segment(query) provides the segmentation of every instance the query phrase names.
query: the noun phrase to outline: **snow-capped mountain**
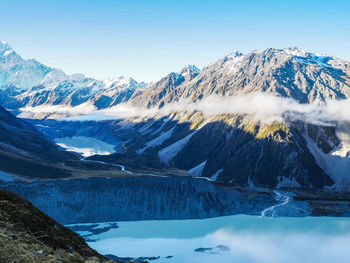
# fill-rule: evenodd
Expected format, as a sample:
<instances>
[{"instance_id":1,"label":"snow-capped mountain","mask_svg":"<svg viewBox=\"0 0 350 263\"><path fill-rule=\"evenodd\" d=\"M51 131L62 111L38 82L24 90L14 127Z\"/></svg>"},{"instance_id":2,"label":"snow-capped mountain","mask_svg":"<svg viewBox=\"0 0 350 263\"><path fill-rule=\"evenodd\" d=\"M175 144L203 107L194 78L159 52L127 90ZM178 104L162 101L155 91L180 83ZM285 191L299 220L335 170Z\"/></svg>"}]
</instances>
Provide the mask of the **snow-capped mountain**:
<instances>
[{"instance_id":1,"label":"snow-capped mountain","mask_svg":"<svg viewBox=\"0 0 350 263\"><path fill-rule=\"evenodd\" d=\"M98 109L102 109L111 107L123 102L127 102L135 93L136 90L145 88L147 84L143 82L139 83L132 78L126 78L122 76L117 78L111 78L105 79L103 83L105 88L101 90L95 95L93 99L91 99L93 103Z\"/></svg>"},{"instance_id":2,"label":"snow-capped mountain","mask_svg":"<svg viewBox=\"0 0 350 263\"><path fill-rule=\"evenodd\" d=\"M186 170L195 176L202 176L218 182L244 186L277 188L282 187L300 188L305 187L334 189L347 192L350 188L350 179L346 171L350 169L349 148L349 124L343 121L335 122L331 125L314 124L303 120L291 120L287 119L274 121L257 120L248 114L238 112L234 114L225 112L212 116L206 116L199 112L186 113L180 112L160 118L145 118L126 129L118 124L115 130L128 129L132 137L125 138L125 159L129 164L138 165L143 162L150 166L150 159L155 167L171 167ZM199 101L212 95L220 95L226 97L258 92L291 98L300 103L307 104L350 98L350 67L348 62L329 56L310 53L298 48L285 48L251 52L246 55L236 51L207 66L200 72L196 72L191 79L184 80L181 73L172 73L154 84L151 88L129 101L139 108L162 107L174 102L184 105L191 101ZM113 157L100 157L110 161ZM138 156L134 164L135 152Z\"/></svg>"},{"instance_id":3,"label":"snow-capped mountain","mask_svg":"<svg viewBox=\"0 0 350 263\"><path fill-rule=\"evenodd\" d=\"M25 60L14 51L7 43L2 41L0 44L0 104L7 108L32 107L43 105L49 105L76 106L84 103L88 103L94 105L98 108L106 108L128 100L138 88L142 88L146 86L144 82L139 83L133 79L123 77L107 79L102 81L87 77L82 74L67 75L62 70L48 67L33 59Z\"/></svg>"},{"instance_id":4,"label":"snow-capped mountain","mask_svg":"<svg viewBox=\"0 0 350 263\"><path fill-rule=\"evenodd\" d=\"M100 158L108 162L123 162L128 165L158 168L175 168L187 171L195 176L205 177L217 182L242 186L267 187L271 188L294 187L328 188L344 191L350 190L350 178L346 171L350 168L349 153L350 129L347 121L334 121L330 124L311 123L303 119L279 119L272 121L261 119L257 120L248 112L223 112L207 116L200 111L184 112L178 107L176 113L154 116L106 122L100 125L93 122L85 122L83 131L75 131L74 126L63 122L55 123L50 130L54 132L51 139L61 136L58 131L65 125L64 130L69 130L71 136L95 136L99 139L115 137L118 142L117 149L122 149L118 154ZM18 88L7 79L1 87L7 98L4 103L11 103L13 108L43 105L76 106L88 104L101 109L109 108L122 102L138 107L140 112L152 107L161 108L175 102L181 105L200 101L212 95L227 97L258 92L292 99L298 103L307 104L350 98L350 63L331 56L310 53L299 48L269 49L259 51L253 51L245 55L238 51L234 51L201 70L192 65L187 66L178 72L173 72L151 85L137 82L131 78L118 77L100 81L77 74L70 76L59 70L49 68L42 78L41 82L34 87ZM12 50L3 44L2 58L7 54ZM2 72L6 72L15 67L3 67ZM47 118L47 114L33 117ZM48 127L52 124L44 122Z\"/></svg>"},{"instance_id":5,"label":"snow-capped mountain","mask_svg":"<svg viewBox=\"0 0 350 263\"><path fill-rule=\"evenodd\" d=\"M272 48L261 51L253 51L245 55L238 51L234 51L206 67L201 71L193 65L186 66L179 72L173 72L153 84L139 83L131 78L120 77L106 79L102 81L86 77L81 74L66 75L62 70L48 67L34 60L23 60L6 42L0 42L0 104L7 108L33 107L41 105L49 105L76 106L86 103L100 109L108 108L123 102L129 102L138 107L161 107L168 103L188 99L196 101L211 95L218 95L231 96L259 91L292 98L303 103L325 101L350 97L350 63L331 56L310 53L299 48L272 49Z\"/></svg>"},{"instance_id":6,"label":"snow-capped mountain","mask_svg":"<svg viewBox=\"0 0 350 263\"><path fill-rule=\"evenodd\" d=\"M47 74L51 72L53 69L44 65L33 59L25 60L20 57L6 42L0 40L0 89L4 89L8 87L15 87L18 91L23 91L40 84Z\"/></svg>"},{"instance_id":7,"label":"snow-capped mountain","mask_svg":"<svg viewBox=\"0 0 350 263\"><path fill-rule=\"evenodd\" d=\"M132 104L142 107L146 106L147 107L158 104L162 101L164 97L171 93L179 87L195 78L200 74L200 70L196 66L192 65L187 65L178 72L172 72L155 83L148 89L134 97L131 101Z\"/></svg>"},{"instance_id":8,"label":"snow-capped mountain","mask_svg":"<svg viewBox=\"0 0 350 263\"><path fill-rule=\"evenodd\" d=\"M134 105L143 106L161 106L167 103L181 100L185 98L195 101L211 95L218 95L231 96L253 92L265 92L284 97L290 97L302 103L309 102L315 102L341 99L350 97L350 63L331 56L310 53L299 48L294 48L276 49L271 48L261 51L253 51L245 55L237 51L235 51L204 68L196 77L187 81L181 83L171 90L163 90L153 91L153 97L157 98L162 97L158 100L149 100L148 94L144 97L141 95L134 103Z\"/></svg>"}]
</instances>

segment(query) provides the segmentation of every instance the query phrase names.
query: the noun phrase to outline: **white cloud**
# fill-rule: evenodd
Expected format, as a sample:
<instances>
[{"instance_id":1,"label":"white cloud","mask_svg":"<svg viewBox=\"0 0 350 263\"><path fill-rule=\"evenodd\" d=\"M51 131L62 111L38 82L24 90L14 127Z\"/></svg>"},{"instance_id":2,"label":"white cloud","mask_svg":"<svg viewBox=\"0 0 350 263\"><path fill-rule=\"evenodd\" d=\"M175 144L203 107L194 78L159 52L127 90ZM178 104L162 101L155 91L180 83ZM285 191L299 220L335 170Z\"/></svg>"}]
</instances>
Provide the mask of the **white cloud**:
<instances>
[{"instance_id":1,"label":"white cloud","mask_svg":"<svg viewBox=\"0 0 350 263\"><path fill-rule=\"evenodd\" d=\"M74 107L70 106L54 105L41 105L34 107L29 107L31 106L20 108L20 111L25 112L38 113L36 114L45 113L49 114L52 113L56 113L70 115L78 115L89 114L95 111L96 111L96 107L87 102Z\"/></svg>"},{"instance_id":2,"label":"white cloud","mask_svg":"<svg viewBox=\"0 0 350 263\"><path fill-rule=\"evenodd\" d=\"M318 125L333 125L337 121L350 121L350 99L330 101L322 104L302 104L291 98L279 97L270 94L262 93L250 93L250 94L228 97L214 96L208 97L198 102L192 102L185 100L175 103L171 103L160 109L156 108L146 109L137 108L128 104L120 104L108 109L96 111L93 105L85 103L75 107L50 106L44 105L36 107L29 107L23 108L20 110L36 113L57 113L66 114L66 116L71 116L84 115L79 117L67 118L71 120L95 120L124 118L141 117L152 117L158 115L167 115L177 111L185 111L190 112L197 111L201 111L207 116L225 113L231 114L238 113L254 116L255 119L266 122L270 122L276 120L289 120L294 121L299 120Z\"/></svg>"}]
</instances>

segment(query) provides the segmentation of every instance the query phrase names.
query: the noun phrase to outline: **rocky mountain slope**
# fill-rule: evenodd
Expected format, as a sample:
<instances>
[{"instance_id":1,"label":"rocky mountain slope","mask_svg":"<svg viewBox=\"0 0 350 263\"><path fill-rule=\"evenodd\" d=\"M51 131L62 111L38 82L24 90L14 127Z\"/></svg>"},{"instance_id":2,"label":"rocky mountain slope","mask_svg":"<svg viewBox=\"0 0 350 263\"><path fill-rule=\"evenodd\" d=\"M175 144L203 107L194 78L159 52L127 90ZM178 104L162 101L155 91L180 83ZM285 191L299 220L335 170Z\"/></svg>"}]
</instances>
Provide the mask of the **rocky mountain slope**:
<instances>
[{"instance_id":1,"label":"rocky mountain slope","mask_svg":"<svg viewBox=\"0 0 350 263\"><path fill-rule=\"evenodd\" d=\"M154 84L148 89L134 97L131 101L134 105L145 106L149 107L158 103L162 106L164 105L164 100L163 102L165 96L170 96L167 94L172 94L179 87L197 77L200 71L195 65L189 65L185 67L178 73L172 72Z\"/></svg>"},{"instance_id":2,"label":"rocky mountain slope","mask_svg":"<svg viewBox=\"0 0 350 263\"><path fill-rule=\"evenodd\" d=\"M53 177L62 177L67 176L66 172L58 166L59 163L63 163L69 160L75 160L79 159L76 155L65 151L47 140L43 136L35 127L28 123L17 118L0 106L0 156L1 160L0 165L0 170L5 172L26 175L34 175L39 176L44 173Z\"/></svg>"},{"instance_id":3,"label":"rocky mountain slope","mask_svg":"<svg viewBox=\"0 0 350 263\"><path fill-rule=\"evenodd\" d=\"M136 159L157 160L163 165L186 170L195 176L203 176L215 181L243 186L262 187L301 187L330 188L342 191L350 191L350 180L347 171L350 167L349 152L349 124L341 120L326 124L316 124L306 118L280 118L275 121L254 118L254 114L224 112L224 108L221 114L216 113L212 116L205 116L195 110L183 113L181 109L190 102L197 102L211 96L233 97L244 94L261 93L290 98L297 102L312 105L319 103L349 98L350 92L350 79L349 63L333 57L309 53L297 48L287 48L285 49L269 49L262 51L254 51L246 55L236 51L204 68L197 76L169 89L152 89L131 101L134 106L142 108L160 108L173 105L178 105L173 109L181 112L167 114L164 118L155 117L145 118L136 122L133 129L138 131L139 135L125 144L126 153L131 157L135 153L139 155ZM256 110L259 114L259 105L252 105ZM165 79L155 84L161 84Z\"/></svg>"},{"instance_id":4,"label":"rocky mountain slope","mask_svg":"<svg viewBox=\"0 0 350 263\"><path fill-rule=\"evenodd\" d=\"M160 100L149 99L147 94L142 95L137 100L133 101L134 105L139 106L145 106L149 107L154 106L161 107L166 104L172 102L180 101L185 98L196 101L208 96L213 95L233 96L240 94L245 94L253 92L265 92L284 97L290 97L302 103L315 102L348 98L350 97L350 63L334 57L310 53L298 48L275 49L271 48L261 51L253 51L245 55L237 51L235 51L230 54L207 66L194 78L182 83L175 88L166 92L159 90L154 92L153 97L161 96Z\"/></svg>"},{"instance_id":5,"label":"rocky mountain slope","mask_svg":"<svg viewBox=\"0 0 350 263\"><path fill-rule=\"evenodd\" d=\"M283 188L287 187L298 188L328 188L340 191L349 191L349 186L350 179L347 172L350 167L349 155L350 147L349 123L340 123L333 126L321 126L299 121L276 121L269 123L255 120L252 116L239 114L223 114L212 116L205 116L201 112L191 113L180 112L166 116L150 117L122 120L88 121L57 121L51 120L41 121L37 120L33 123L42 123L44 127L37 127L50 138L87 136L115 145L116 154L101 156L93 156L88 159L125 165L138 170L159 169L177 169L184 170L196 177L204 177L210 180L231 185L251 187Z\"/></svg>"},{"instance_id":6,"label":"rocky mountain slope","mask_svg":"<svg viewBox=\"0 0 350 263\"><path fill-rule=\"evenodd\" d=\"M245 55L236 51L210 64L201 71L193 65L187 66L177 73L173 72L151 85L140 83L131 78L112 78L101 81L86 77L81 74L66 75L62 70L48 67L34 60L24 60L6 42L0 42L0 105L6 108L35 107L41 105L49 106L56 105L72 107L82 105L82 110L87 106L99 109L105 109L123 103L128 102L137 107L162 107L166 104L187 99L194 101L213 95L231 96L255 92L265 92L285 97L290 97L302 103L316 102L348 98L350 95L350 66L349 62L330 56L310 53L298 48L275 49L271 48L261 51L253 51ZM42 115L38 118L48 117ZM42 108L42 112L48 109ZM55 111L51 107L50 111Z\"/></svg>"},{"instance_id":7,"label":"rocky mountain slope","mask_svg":"<svg viewBox=\"0 0 350 263\"><path fill-rule=\"evenodd\" d=\"M349 124L345 120L313 123L311 117L286 118L285 116L272 120L254 117L259 111L259 105L253 105L256 110L252 113L223 111L208 115L196 109L185 111L180 108L192 102L198 102L210 97L231 98L244 94L253 94L257 92L288 98L302 106L350 98L350 63L330 56L310 53L298 48L270 49L261 51L253 51L245 55L236 51L207 66L201 71L194 66L187 66L177 73L171 73L157 82L146 88L130 79L111 79L100 86L99 82L79 75L59 77L56 69L49 69L39 89L49 90L51 95L44 95L32 88L27 89L12 97L23 106L47 105L58 105L61 109L68 105L80 107L84 111L89 105L101 109L111 107L124 102L122 106L131 107L130 112L143 113L143 117L126 116L122 119L100 122L41 122L36 122L37 127L54 141L59 137L88 136L116 146L117 153L110 156L96 158L103 161L121 163L140 168L174 168L188 171L191 175L209 178L218 182L242 186L275 188L294 187L330 188L340 191L350 191L350 177L346 174L350 166L349 160L350 142ZM54 118L61 115L56 112L46 113L44 108L33 115L20 115L35 118ZM181 106L166 112L157 111L158 108L165 108L176 104ZM145 117L147 109L156 109L151 116ZM8 46L1 56L9 55ZM2 89L9 91L9 85ZM39 96L32 96L32 91ZM244 101L249 106L250 101Z\"/></svg>"},{"instance_id":8,"label":"rocky mountain slope","mask_svg":"<svg viewBox=\"0 0 350 263\"><path fill-rule=\"evenodd\" d=\"M348 157L338 153L348 150L347 140L349 133L342 141L339 137L338 128L340 132L342 127L324 127L300 122L273 122L268 124L254 120L251 116L236 114L224 114L211 117L206 117L198 112L190 114L180 113L161 118L148 118L132 122L127 126L122 122L113 123L115 134L119 134L122 141L117 145L124 151L107 156L94 156L90 158L102 161L127 164L131 167L148 167L161 168L170 167L185 170L197 177L205 177L217 182L240 186L253 187L282 188L286 187L299 188L331 188L343 191L349 191L349 178L346 174L350 164Z\"/></svg>"},{"instance_id":9,"label":"rocky mountain slope","mask_svg":"<svg viewBox=\"0 0 350 263\"><path fill-rule=\"evenodd\" d=\"M82 156L75 153L66 151L52 142L35 128L33 125L16 117L4 109L0 105L0 182L3 181L19 179L24 180L30 180L34 178L43 178L47 179L73 177L81 178L85 178L93 176L126 176L119 167L97 163L90 163L80 160Z\"/></svg>"},{"instance_id":10,"label":"rocky mountain slope","mask_svg":"<svg viewBox=\"0 0 350 263\"><path fill-rule=\"evenodd\" d=\"M111 262L88 246L82 237L58 223L35 207L28 201L14 194L0 189L0 262L7 262L73 262Z\"/></svg>"}]
</instances>

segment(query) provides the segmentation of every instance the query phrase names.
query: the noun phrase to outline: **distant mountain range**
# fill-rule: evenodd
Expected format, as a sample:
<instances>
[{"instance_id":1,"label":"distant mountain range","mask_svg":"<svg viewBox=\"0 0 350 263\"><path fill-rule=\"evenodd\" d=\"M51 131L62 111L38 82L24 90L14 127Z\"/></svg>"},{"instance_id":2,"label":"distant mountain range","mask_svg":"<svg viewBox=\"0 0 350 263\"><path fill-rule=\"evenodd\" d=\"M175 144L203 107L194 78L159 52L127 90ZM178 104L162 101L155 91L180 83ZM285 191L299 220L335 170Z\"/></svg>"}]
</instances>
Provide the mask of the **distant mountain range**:
<instances>
[{"instance_id":1,"label":"distant mountain range","mask_svg":"<svg viewBox=\"0 0 350 263\"><path fill-rule=\"evenodd\" d=\"M231 96L255 92L265 92L284 97L290 97L302 103L323 101L350 98L350 63L335 57L309 53L299 48L269 49L262 51L253 51L245 55L236 51L207 66L201 71L193 65L186 66L179 73L173 72L156 82L150 83L138 82L131 78L120 77L107 79L103 81L93 79L80 74L67 75L61 70L46 66L33 59L27 60L20 57L7 43L2 41L0 45L0 105L6 108L15 109L23 107L28 107L57 105L74 107L85 103L99 109L109 108L118 104L128 102L137 107L162 107L168 103L178 101L185 98L196 101L211 95Z\"/></svg>"},{"instance_id":2,"label":"distant mountain range","mask_svg":"<svg viewBox=\"0 0 350 263\"><path fill-rule=\"evenodd\" d=\"M74 107L86 103L90 104L99 109L105 109L127 101L141 94L151 86L151 83L138 82L132 78L126 78L122 76L114 78L109 78L102 81L86 77L82 74L67 75L62 70L46 66L33 59L25 60L5 42L1 40L0 45L0 105L6 108L13 109L17 109L21 107L33 107L41 105L57 105ZM196 67L191 65L185 67L178 73L172 73L159 83L155 83L154 87L160 89L163 84L166 94L173 88L191 79L198 75L199 71Z\"/></svg>"},{"instance_id":3,"label":"distant mountain range","mask_svg":"<svg viewBox=\"0 0 350 263\"><path fill-rule=\"evenodd\" d=\"M212 95L232 96L254 92L265 92L279 96L292 98L302 103L317 102L348 98L350 97L350 63L346 61L330 56L309 53L299 48L271 49L260 51L253 51L245 55L236 51L210 64L201 71L193 65L186 66L179 72L172 72L158 81L153 83L138 82L131 78L120 77L106 79L102 81L86 77L81 74L67 75L61 70L46 66L33 59L27 60L20 57L7 43L2 41L0 45L0 106L11 109L18 109L23 107L50 106L56 105L65 107L88 106L98 109L106 109L122 103L127 103L140 108L162 107L169 103L188 99L192 101L197 101ZM22 115L27 117L46 118L55 115L51 112L50 114L38 114Z\"/></svg>"},{"instance_id":4,"label":"distant mountain range","mask_svg":"<svg viewBox=\"0 0 350 263\"><path fill-rule=\"evenodd\" d=\"M239 112L221 112L208 117L198 110L190 112L175 110L166 114L157 113L153 116L107 121L103 123L87 122L81 125L74 125L69 122L42 121L45 127L37 126L39 130L49 135L52 140L63 136L59 131L65 130L64 136L89 136L109 142L115 142L118 153L107 156L98 156L92 157L106 162L123 163L130 166L158 168L175 168L188 171L194 176L205 177L213 181L241 186L277 188L292 187L330 188L342 191L350 191L350 177L347 172L350 168L350 125L343 121L335 121L331 124L313 123L303 119L281 119L270 121L255 118L251 114ZM291 99L303 105L333 101L350 98L350 63L334 57L310 53L298 48L268 49L261 51L253 51L245 55L235 51L200 70L192 65L184 67L179 73L172 72L153 84L139 83L132 79L119 78L100 81L77 74L68 76L60 70L45 66L34 60L24 60L4 42L0 46L0 102L4 107L18 110L23 107L49 106L68 107L78 106L83 108L91 106L102 110L123 103L142 113L151 108L159 109L175 103L182 105L199 102L212 96L233 97L257 92ZM53 113L37 112L29 114L24 112L20 116L41 119L67 116Z\"/></svg>"},{"instance_id":5,"label":"distant mountain range","mask_svg":"<svg viewBox=\"0 0 350 263\"><path fill-rule=\"evenodd\" d=\"M86 77L82 74L67 75L61 70L48 67L33 59L26 60L21 57L6 43L2 41L0 44L0 104L5 107L14 109L25 106L29 106L34 107L40 105L57 105L76 106L86 102L90 102L98 108L107 108L122 102L128 101L133 94L139 89L146 87L146 83L139 83L133 79L124 77L112 78L101 81Z\"/></svg>"},{"instance_id":6,"label":"distant mountain range","mask_svg":"<svg viewBox=\"0 0 350 263\"><path fill-rule=\"evenodd\" d=\"M193 101L197 101L210 95L216 95L231 96L256 92L265 92L284 97L290 97L302 103L326 101L330 100L350 98L350 63L334 57L310 53L298 48L273 49L271 48L263 51L253 51L245 55L237 51L235 51L204 68L198 75L183 82L170 89L152 89L136 98L133 103L139 106L161 106L167 103L182 100L180 99L189 98ZM165 81L163 78L162 80L154 85L157 85ZM170 87L170 82L166 85Z\"/></svg>"}]
</instances>

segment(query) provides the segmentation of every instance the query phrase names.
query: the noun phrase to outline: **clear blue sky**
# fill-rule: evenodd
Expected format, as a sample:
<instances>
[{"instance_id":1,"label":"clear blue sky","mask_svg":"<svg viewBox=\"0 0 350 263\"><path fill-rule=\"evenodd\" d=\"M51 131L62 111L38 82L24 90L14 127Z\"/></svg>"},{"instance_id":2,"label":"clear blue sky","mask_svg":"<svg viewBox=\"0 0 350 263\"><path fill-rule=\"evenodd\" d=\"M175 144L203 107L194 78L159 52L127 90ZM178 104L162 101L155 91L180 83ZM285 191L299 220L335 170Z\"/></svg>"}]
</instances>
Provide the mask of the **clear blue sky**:
<instances>
[{"instance_id":1,"label":"clear blue sky","mask_svg":"<svg viewBox=\"0 0 350 263\"><path fill-rule=\"evenodd\" d=\"M250 0L176 1L136 0L126 1L98 0L94 1L84 0L25 0L1 1L0 12L0 40L6 41L25 58L34 58L47 65L60 68L69 73L79 72L100 79L109 76L124 75L147 81L156 80L172 71L177 71L187 64L193 64L202 67L236 49L246 53L252 50L270 47L280 47L297 46L313 52L330 54L350 61L350 1L279 0Z\"/></svg>"}]
</instances>

